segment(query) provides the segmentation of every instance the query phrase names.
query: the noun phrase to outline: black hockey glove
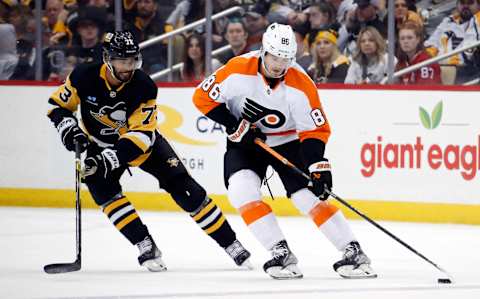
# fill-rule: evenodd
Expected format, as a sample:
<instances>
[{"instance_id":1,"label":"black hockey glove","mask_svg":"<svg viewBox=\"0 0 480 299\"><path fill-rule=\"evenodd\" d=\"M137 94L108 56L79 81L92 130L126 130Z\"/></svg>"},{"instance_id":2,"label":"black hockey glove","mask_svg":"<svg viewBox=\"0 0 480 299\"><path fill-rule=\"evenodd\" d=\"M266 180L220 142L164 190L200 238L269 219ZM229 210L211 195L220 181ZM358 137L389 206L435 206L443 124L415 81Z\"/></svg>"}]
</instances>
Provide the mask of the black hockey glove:
<instances>
[{"instance_id":1,"label":"black hockey glove","mask_svg":"<svg viewBox=\"0 0 480 299\"><path fill-rule=\"evenodd\" d=\"M257 128L244 119L241 119L237 125L237 126L229 129L227 128L228 139L232 142L246 148L254 148L257 146L254 142L255 138L258 138L265 142L267 136Z\"/></svg>"},{"instance_id":2,"label":"black hockey glove","mask_svg":"<svg viewBox=\"0 0 480 299\"><path fill-rule=\"evenodd\" d=\"M319 197L320 200L326 200L329 196L327 192L325 192L326 189L331 190L332 188L332 177L330 164L327 159L323 159L322 161L314 163L309 167L310 176L312 181L313 185L311 189L314 194Z\"/></svg>"},{"instance_id":3,"label":"black hockey glove","mask_svg":"<svg viewBox=\"0 0 480 299\"><path fill-rule=\"evenodd\" d=\"M75 151L75 143L78 143L80 146L80 152L84 152L88 146L89 142L87 135L80 129L75 118L71 117L64 117L61 122L57 126L57 130L61 137L62 141L64 145L68 151Z\"/></svg>"},{"instance_id":4,"label":"black hockey glove","mask_svg":"<svg viewBox=\"0 0 480 299\"><path fill-rule=\"evenodd\" d=\"M87 179L89 177L94 175L99 176L106 178L111 172L120 167L120 163L115 151L109 148L106 148L100 153L90 157L87 157L84 162L84 178Z\"/></svg>"}]
</instances>

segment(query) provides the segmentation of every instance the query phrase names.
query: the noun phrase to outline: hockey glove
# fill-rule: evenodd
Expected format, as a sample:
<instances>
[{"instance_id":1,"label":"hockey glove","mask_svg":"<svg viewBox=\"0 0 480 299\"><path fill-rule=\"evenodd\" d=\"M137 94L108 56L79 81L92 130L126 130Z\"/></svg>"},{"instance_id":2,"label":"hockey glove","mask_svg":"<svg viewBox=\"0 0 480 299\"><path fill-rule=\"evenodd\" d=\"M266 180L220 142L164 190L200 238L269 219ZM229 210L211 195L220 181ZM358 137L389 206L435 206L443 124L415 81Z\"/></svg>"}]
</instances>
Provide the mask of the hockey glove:
<instances>
[{"instance_id":1,"label":"hockey glove","mask_svg":"<svg viewBox=\"0 0 480 299\"><path fill-rule=\"evenodd\" d=\"M319 197L320 200L326 200L329 196L325 190L332 190L332 177L330 164L327 159L323 159L322 161L314 163L310 165L309 170L312 183L312 191L315 195Z\"/></svg>"},{"instance_id":2,"label":"hockey glove","mask_svg":"<svg viewBox=\"0 0 480 299\"><path fill-rule=\"evenodd\" d=\"M65 117L57 126L57 130L61 137L62 141L64 145L68 151L75 151L75 143L78 143L80 146L80 152L84 152L88 146L89 142L87 135L80 129L75 118L71 117Z\"/></svg>"},{"instance_id":3,"label":"hockey glove","mask_svg":"<svg viewBox=\"0 0 480 299\"><path fill-rule=\"evenodd\" d=\"M120 163L115 151L109 148L106 148L100 153L90 157L87 157L84 162L85 167L84 168L84 177L85 179L96 174L97 176L101 176L106 179L111 172L120 167Z\"/></svg>"},{"instance_id":4,"label":"hockey glove","mask_svg":"<svg viewBox=\"0 0 480 299\"><path fill-rule=\"evenodd\" d=\"M248 148L253 148L257 145L253 142L256 138L260 138L264 142L266 139L266 135L259 130L259 129L252 125L246 119L241 119L237 125L237 126L233 128L227 129L228 139L232 142L240 146Z\"/></svg>"}]
</instances>

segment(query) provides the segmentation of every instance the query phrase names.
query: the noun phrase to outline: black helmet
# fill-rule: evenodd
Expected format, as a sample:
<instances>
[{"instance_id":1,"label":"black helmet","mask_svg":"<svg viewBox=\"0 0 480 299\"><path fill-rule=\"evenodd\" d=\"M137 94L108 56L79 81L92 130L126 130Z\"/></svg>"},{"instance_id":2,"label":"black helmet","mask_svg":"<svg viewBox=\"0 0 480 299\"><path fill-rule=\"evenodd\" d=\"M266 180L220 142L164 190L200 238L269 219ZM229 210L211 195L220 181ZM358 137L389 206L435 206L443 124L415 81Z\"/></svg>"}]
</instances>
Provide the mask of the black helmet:
<instances>
[{"instance_id":1,"label":"black helmet","mask_svg":"<svg viewBox=\"0 0 480 299\"><path fill-rule=\"evenodd\" d=\"M135 57L139 55L140 51L139 44L135 41L131 32L127 31L117 31L112 33L110 32L106 33L104 38L103 47L104 55L107 54L111 58L120 58Z\"/></svg>"},{"instance_id":2,"label":"black helmet","mask_svg":"<svg viewBox=\"0 0 480 299\"><path fill-rule=\"evenodd\" d=\"M135 41L131 32L127 31L117 31L112 33L110 32L106 33L104 38L103 45L103 58L104 62L107 66L113 76L118 80L123 82L127 82L133 77L133 73L136 69L140 69L142 64L142 59L139 46ZM122 79L117 72L112 61L116 59L125 59L128 58L134 58L135 62L135 66L130 78L126 79Z\"/></svg>"}]
</instances>

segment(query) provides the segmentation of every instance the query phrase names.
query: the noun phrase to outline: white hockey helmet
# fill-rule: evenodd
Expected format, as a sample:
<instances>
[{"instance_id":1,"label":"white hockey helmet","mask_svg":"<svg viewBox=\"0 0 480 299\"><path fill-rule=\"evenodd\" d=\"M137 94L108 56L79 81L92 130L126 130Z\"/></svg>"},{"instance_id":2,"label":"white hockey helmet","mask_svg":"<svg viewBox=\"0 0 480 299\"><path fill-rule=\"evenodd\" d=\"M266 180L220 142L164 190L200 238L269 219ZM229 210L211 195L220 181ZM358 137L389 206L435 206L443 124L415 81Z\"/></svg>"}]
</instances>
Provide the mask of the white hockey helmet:
<instances>
[{"instance_id":1,"label":"white hockey helmet","mask_svg":"<svg viewBox=\"0 0 480 299\"><path fill-rule=\"evenodd\" d=\"M285 71L294 63L296 55L297 49L296 39L293 31L291 27L292 26L275 23L269 25L262 37L262 47L261 52L262 62L266 69L265 62L265 56L267 52L277 57L282 58L289 59L290 61L286 67Z\"/></svg>"}]
</instances>

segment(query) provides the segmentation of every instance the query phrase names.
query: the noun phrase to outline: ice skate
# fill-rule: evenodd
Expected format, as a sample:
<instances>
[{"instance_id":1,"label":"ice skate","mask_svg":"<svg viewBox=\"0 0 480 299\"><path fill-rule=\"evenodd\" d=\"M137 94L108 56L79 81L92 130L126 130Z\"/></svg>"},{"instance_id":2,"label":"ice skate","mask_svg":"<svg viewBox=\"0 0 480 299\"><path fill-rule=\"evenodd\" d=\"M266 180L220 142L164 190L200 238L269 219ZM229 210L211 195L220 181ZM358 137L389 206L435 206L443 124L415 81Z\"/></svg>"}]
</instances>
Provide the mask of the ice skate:
<instances>
[{"instance_id":1,"label":"ice skate","mask_svg":"<svg viewBox=\"0 0 480 299\"><path fill-rule=\"evenodd\" d=\"M272 253L272 259L266 262L263 267L265 272L275 279L298 279L304 277L297 265L298 261L294 254L290 250L285 239L275 244L271 251Z\"/></svg>"},{"instance_id":2,"label":"ice skate","mask_svg":"<svg viewBox=\"0 0 480 299\"><path fill-rule=\"evenodd\" d=\"M167 269L165 264L161 258L162 254L150 236L148 236L143 240L135 245L139 248L140 254L138 257L138 261L140 265L146 267L149 271L153 272L157 272L166 271Z\"/></svg>"},{"instance_id":3,"label":"ice skate","mask_svg":"<svg viewBox=\"0 0 480 299\"><path fill-rule=\"evenodd\" d=\"M232 244L228 246L225 250L230 257L232 258L236 265L249 269L253 269L253 265L251 263L249 259L251 255L249 251L245 249L241 243L237 240L235 240Z\"/></svg>"},{"instance_id":4,"label":"ice skate","mask_svg":"<svg viewBox=\"0 0 480 299\"><path fill-rule=\"evenodd\" d=\"M377 274L371 269L370 265L371 261L362 250L358 242L352 240L347 246L344 251L343 257L341 261L336 262L333 266L334 270L342 277L352 279L372 278L376 278Z\"/></svg>"}]
</instances>

